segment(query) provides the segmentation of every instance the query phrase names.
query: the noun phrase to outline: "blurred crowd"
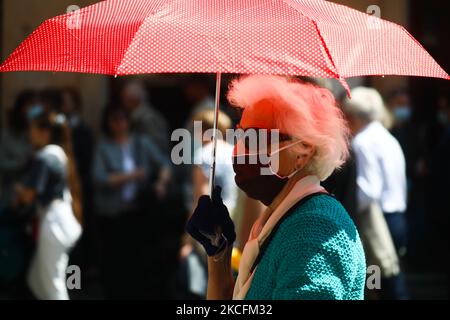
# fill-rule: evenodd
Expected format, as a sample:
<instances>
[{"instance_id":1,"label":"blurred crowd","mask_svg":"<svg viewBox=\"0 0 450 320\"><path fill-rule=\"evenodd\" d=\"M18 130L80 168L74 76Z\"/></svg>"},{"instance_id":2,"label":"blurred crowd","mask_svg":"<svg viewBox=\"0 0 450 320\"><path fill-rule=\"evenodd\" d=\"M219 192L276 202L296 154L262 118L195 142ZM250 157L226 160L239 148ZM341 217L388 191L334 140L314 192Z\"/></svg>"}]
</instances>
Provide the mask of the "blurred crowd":
<instances>
[{"instance_id":1,"label":"blurred crowd","mask_svg":"<svg viewBox=\"0 0 450 320\"><path fill-rule=\"evenodd\" d=\"M208 193L209 171L212 143L192 140L192 159L201 164L175 166L170 159L172 145L170 120L154 106L144 82L133 80L122 83L119 93L103 108L99 134L85 122L80 92L73 88L51 88L40 91L27 90L18 94L13 105L7 109L7 125L2 135L0 145L0 299L69 299L69 293L66 287L67 265L78 265L82 271L82 283L99 282L102 296L107 299L202 299L206 295L207 275L205 253L184 232L185 223L199 196ZM364 243L368 264L380 265L383 277L381 294L367 293L368 298L405 299L410 298L403 274L411 268L435 268L438 264L445 270L448 217L450 210L449 174L450 152L450 107L448 94L442 94L433 107L435 118L423 119L406 89L396 89L384 98L374 89L362 87L354 90L352 99L341 98L341 104L353 134L351 158L344 167L323 183L343 204L356 223ZM264 209L262 204L247 197L235 186L231 158L233 145L221 139L217 146L216 183L222 186L224 200L237 227L236 257L247 239L252 224ZM201 121L203 132L214 126L214 101L207 81L191 81L182 89L190 108L183 127L193 133L193 121ZM218 129L223 132L235 126L239 120L234 113L224 106L218 120Z\"/></svg>"}]
</instances>

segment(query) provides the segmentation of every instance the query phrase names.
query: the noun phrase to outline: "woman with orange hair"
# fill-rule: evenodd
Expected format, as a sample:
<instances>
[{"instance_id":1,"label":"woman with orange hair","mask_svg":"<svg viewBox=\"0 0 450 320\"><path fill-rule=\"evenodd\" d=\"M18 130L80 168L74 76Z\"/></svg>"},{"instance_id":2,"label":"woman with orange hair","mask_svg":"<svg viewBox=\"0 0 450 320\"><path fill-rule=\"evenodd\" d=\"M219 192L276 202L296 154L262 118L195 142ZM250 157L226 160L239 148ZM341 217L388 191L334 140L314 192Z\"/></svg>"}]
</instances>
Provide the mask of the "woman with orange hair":
<instances>
[{"instance_id":1,"label":"woman with orange hair","mask_svg":"<svg viewBox=\"0 0 450 320\"><path fill-rule=\"evenodd\" d=\"M363 298L366 269L364 253L356 227L341 204L319 184L342 165L348 156L348 129L341 111L337 106L334 97L328 90L283 77L267 76L247 76L232 82L228 96L230 103L244 110L239 125L245 135L236 144L233 154L233 163L236 184L250 197L259 200L267 206L267 210L255 223L243 252L236 281L232 277L230 270L231 249L235 236L234 227L220 196L220 188L215 189L211 198L207 196L200 197L197 207L187 225L188 232L205 247L208 254L208 285L207 298L212 299L337 299L347 300ZM249 143L248 135L254 131L259 139L257 145Z\"/></svg>"}]
</instances>

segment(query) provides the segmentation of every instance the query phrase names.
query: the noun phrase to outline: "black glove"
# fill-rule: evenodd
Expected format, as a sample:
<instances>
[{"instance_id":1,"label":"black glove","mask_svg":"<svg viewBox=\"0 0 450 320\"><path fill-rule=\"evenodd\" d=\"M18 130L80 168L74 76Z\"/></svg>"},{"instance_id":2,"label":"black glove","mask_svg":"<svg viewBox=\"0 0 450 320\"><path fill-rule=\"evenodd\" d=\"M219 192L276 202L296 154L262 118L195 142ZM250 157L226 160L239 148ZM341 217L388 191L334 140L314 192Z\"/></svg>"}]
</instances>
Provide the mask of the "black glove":
<instances>
[{"instance_id":1,"label":"black glove","mask_svg":"<svg viewBox=\"0 0 450 320\"><path fill-rule=\"evenodd\" d=\"M209 256L215 256L227 247L232 245L236 238L235 229L227 208L223 203L221 196L221 192L222 190L220 186L216 186L213 191L212 199L208 196L204 195L199 198L197 206L188 222L187 221L186 231L195 239L202 244Z\"/></svg>"}]
</instances>

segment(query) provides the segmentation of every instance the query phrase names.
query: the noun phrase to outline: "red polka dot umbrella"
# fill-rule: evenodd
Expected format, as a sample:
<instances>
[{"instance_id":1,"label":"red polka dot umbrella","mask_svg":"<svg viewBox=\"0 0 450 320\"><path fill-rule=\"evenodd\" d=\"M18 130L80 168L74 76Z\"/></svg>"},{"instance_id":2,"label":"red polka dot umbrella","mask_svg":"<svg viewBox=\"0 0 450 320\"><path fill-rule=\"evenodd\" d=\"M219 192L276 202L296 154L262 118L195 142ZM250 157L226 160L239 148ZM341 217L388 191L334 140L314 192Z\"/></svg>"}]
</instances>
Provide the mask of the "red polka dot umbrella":
<instances>
[{"instance_id":1,"label":"red polka dot umbrella","mask_svg":"<svg viewBox=\"0 0 450 320\"><path fill-rule=\"evenodd\" d=\"M75 12L47 20L19 46L0 68L0 71L40 70L95 73L117 75L152 73L249 73L315 76L342 79L349 77L369 75L402 75L450 78L411 35L402 27L341 5L321 0L109 0L87 7Z\"/></svg>"},{"instance_id":2,"label":"red polka dot umbrella","mask_svg":"<svg viewBox=\"0 0 450 320\"><path fill-rule=\"evenodd\" d=\"M71 13L47 20L22 43L0 67L0 72L17 71L57 71L95 73L117 75L156 73L217 73L220 81L220 73L297 75L336 78L348 89L344 78L371 75L400 75L433 77L450 79L448 75L423 48L403 27L344 6L321 0L107 0Z\"/></svg>"}]
</instances>

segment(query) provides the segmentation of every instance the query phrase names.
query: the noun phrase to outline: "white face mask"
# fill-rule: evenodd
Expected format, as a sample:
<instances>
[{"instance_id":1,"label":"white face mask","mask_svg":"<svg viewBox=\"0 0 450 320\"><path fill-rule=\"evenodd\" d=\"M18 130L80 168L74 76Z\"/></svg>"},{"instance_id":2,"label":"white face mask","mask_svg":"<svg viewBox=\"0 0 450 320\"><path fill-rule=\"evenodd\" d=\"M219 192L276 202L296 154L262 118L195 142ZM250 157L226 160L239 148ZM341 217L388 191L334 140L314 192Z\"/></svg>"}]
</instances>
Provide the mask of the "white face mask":
<instances>
[{"instance_id":1,"label":"white face mask","mask_svg":"<svg viewBox=\"0 0 450 320\"><path fill-rule=\"evenodd\" d=\"M287 176L283 177L278 174L279 164L279 158L278 154L282 151L292 147L300 143L304 143L300 140L297 140L275 151L270 152L266 149L262 149L259 145L255 145L252 147L248 147L244 145L244 140L242 139L236 143L233 157L238 160L234 160L238 164L249 164L254 165L258 164L261 168L259 174L265 176L273 175L281 179L288 179L294 176L300 169L296 170ZM272 145L273 147L277 147L280 143L278 142ZM293 141L292 137L289 141ZM259 147L259 150L255 150ZM252 149L254 151L248 151Z\"/></svg>"},{"instance_id":2,"label":"white face mask","mask_svg":"<svg viewBox=\"0 0 450 320\"><path fill-rule=\"evenodd\" d=\"M282 151L292 147L303 142L300 140L298 140L273 152L270 153L269 158L270 156L270 161L269 166L271 173L279 178L284 179L288 179L292 178L295 174L299 172L301 169L294 170L292 173L285 177L282 176L277 173L277 172L279 168L279 164L276 169L273 166L273 162L272 160L274 155L278 154ZM279 161L279 157L277 157L278 163Z\"/></svg>"}]
</instances>

